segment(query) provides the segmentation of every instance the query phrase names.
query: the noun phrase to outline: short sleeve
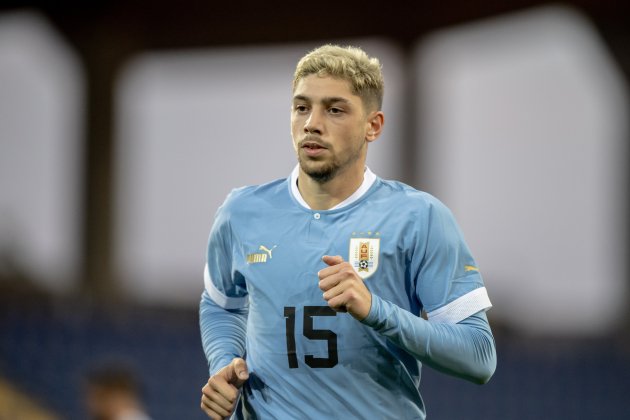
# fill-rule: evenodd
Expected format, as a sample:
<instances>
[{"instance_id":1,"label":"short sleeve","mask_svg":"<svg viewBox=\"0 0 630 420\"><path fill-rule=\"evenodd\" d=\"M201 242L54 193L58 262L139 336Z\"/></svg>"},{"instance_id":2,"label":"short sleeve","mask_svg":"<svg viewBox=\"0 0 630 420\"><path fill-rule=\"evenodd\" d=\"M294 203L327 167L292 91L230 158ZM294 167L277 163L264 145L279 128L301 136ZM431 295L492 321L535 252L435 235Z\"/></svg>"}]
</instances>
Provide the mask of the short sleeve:
<instances>
[{"instance_id":1,"label":"short sleeve","mask_svg":"<svg viewBox=\"0 0 630 420\"><path fill-rule=\"evenodd\" d=\"M435 198L428 207L421 223L417 250L419 255L413 256L421 261L417 271L416 286L416 293L430 322L436 322L454 324L478 312L487 310L492 306L478 268L451 211Z\"/></svg>"}]
</instances>

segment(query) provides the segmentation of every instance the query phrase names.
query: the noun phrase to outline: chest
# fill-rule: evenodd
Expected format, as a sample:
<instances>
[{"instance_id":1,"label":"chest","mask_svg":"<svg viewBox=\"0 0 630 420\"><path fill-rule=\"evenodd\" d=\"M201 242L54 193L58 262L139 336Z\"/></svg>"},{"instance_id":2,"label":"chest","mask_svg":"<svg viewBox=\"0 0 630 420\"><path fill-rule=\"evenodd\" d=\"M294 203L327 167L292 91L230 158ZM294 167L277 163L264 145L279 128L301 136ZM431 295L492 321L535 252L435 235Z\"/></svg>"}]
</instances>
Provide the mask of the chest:
<instances>
[{"instance_id":1,"label":"chest","mask_svg":"<svg viewBox=\"0 0 630 420\"><path fill-rule=\"evenodd\" d=\"M245 279L251 302L258 302L281 307L297 303L319 305L324 303L318 284L318 272L327 266L322 261L323 255L339 255L351 264L370 290L407 308L413 283L406 266L410 260L409 245L405 243L407 237L405 224L381 212L303 212L289 214L266 214L248 221L249 228L241 230L234 251L238 270Z\"/></svg>"}]
</instances>

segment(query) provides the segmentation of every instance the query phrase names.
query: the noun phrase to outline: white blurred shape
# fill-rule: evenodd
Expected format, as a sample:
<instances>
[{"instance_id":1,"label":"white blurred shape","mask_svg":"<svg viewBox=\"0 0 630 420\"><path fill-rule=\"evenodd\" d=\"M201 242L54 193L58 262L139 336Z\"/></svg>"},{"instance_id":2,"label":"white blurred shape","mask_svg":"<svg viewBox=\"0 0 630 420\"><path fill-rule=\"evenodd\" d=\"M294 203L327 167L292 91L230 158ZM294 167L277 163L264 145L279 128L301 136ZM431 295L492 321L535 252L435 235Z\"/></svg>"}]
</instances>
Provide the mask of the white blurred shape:
<instances>
[{"instance_id":1,"label":"white blurred shape","mask_svg":"<svg viewBox=\"0 0 630 420\"><path fill-rule=\"evenodd\" d=\"M290 133L291 82L298 59L316 45L291 45L274 47L247 47L143 54L126 66L117 89L117 206L115 250L116 271L125 291L139 301L173 305L197 305L203 288L203 269L208 236L215 212L231 189L245 185L259 184L288 176L296 163ZM401 94L401 54L389 44L376 40L349 40L382 60L387 86L383 110L389 115L383 136L371 146L369 164L376 173L384 177L399 177L401 172L399 161L402 139L396 99Z\"/></svg>"},{"instance_id":2,"label":"white blurred shape","mask_svg":"<svg viewBox=\"0 0 630 420\"><path fill-rule=\"evenodd\" d=\"M83 83L81 70L76 56L49 23L38 14L29 12L0 14L0 271L7 275L25 275L53 292L68 292L77 284L80 233L79 192L81 187L79 169L82 95Z\"/></svg>"},{"instance_id":3,"label":"white blurred shape","mask_svg":"<svg viewBox=\"0 0 630 420\"><path fill-rule=\"evenodd\" d=\"M453 210L482 269L493 303L493 315L522 331L535 334L588 335L606 334L615 328L624 314L627 294L624 263L627 246L624 242L627 192L625 165L628 109L625 85L618 69L590 23L570 8L548 7L442 31L418 45L416 66L423 112L417 127L422 146L423 183Z\"/></svg>"}]
</instances>

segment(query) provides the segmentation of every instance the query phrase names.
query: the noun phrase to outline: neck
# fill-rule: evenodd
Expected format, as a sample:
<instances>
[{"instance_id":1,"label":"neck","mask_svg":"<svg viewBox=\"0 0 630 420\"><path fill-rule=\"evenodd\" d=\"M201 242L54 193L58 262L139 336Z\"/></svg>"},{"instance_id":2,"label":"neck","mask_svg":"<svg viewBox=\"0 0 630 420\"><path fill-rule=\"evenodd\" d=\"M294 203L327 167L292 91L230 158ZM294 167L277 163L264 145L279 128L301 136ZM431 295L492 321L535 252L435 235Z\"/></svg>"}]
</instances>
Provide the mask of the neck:
<instances>
[{"instance_id":1,"label":"neck","mask_svg":"<svg viewBox=\"0 0 630 420\"><path fill-rule=\"evenodd\" d=\"M348 168L347 170L338 172L334 177L326 182L321 183L308 176L300 167L298 177L298 188L302 197L312 210L327 210L332 208L346 199L354 193L362 184L364 177L364 163L354 168Z\"/></svg>"}]
</instances>

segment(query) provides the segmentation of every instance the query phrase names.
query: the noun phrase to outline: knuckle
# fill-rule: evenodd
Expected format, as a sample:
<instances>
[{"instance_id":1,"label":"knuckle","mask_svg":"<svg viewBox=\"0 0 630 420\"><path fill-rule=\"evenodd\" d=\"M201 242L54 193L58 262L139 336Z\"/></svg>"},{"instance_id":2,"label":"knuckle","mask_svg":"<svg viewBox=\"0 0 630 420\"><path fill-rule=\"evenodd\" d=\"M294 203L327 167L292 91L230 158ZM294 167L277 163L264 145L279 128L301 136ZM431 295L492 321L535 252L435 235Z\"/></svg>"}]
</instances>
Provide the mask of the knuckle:
<instances>
[{"instance_id":1,"label":"knuckle","mask_svg":"<svg viewBox=\"0 0 630 420\"><path fill-rule=\"evenodd\" d=\"M343 268L342 273L346 276L353 276L354 274L354 269L349 265L348 265Z\"/></svg>"}]
</instances>

